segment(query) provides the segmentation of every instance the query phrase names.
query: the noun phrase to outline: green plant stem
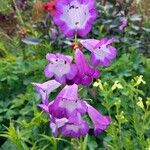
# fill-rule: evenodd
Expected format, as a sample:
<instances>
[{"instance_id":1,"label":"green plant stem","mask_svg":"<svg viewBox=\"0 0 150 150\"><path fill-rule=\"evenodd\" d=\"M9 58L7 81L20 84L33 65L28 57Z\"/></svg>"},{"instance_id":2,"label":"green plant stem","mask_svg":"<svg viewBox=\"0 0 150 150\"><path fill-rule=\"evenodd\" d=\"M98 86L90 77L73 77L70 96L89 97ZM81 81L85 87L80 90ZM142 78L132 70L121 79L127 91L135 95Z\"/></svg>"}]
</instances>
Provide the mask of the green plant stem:
<instances>
[{"instance_id":1,"label":"green plant stem","mask_svg":"<svg viewBox=\"0 0 150 150\"><path fill-rule=\"evenodd\" d=\"M75 46L79 45L78 44L77 33L75 35Z\"/></svg>"},{"instance_id":2,"label":"green plant stem","mask_svg":"<svg viewBox=\"0 0 150 150\"><path fill-rule=\"evenodd\" d=\"M14 6L15 7L18 18L19 21L21 25L24 25L25 24L23 20L20 12L16 4L15 0L13 0Z\"/></svg>"},{"instance_id":3,"label":"green plant stem","mask_svg":"<svg viewBox=\"0 0 150 150\"><path fill-rule=\"evenodd\" d=\"M80 140L80 150L83 150L83 139L81 135Z\"/></svg>"},{"instance_id":4,"label":"green plant stem","mask_svg":"<svg viewBox=\"0 0 150 150\"><path fill-rule=\"evenodd\" d=\"M57 139L54 138L54 150L57 150Z\"/></svg>"},{"instance_id":5,"label":"green plant stem","mask_svg":"<svg viewBox=\"0 0 150 150\"><path fill-rule=\"evenodd\" d=\"M26 50L23 48L22 50L23 60L26 60Z\"/></svg>"}]
</instances>

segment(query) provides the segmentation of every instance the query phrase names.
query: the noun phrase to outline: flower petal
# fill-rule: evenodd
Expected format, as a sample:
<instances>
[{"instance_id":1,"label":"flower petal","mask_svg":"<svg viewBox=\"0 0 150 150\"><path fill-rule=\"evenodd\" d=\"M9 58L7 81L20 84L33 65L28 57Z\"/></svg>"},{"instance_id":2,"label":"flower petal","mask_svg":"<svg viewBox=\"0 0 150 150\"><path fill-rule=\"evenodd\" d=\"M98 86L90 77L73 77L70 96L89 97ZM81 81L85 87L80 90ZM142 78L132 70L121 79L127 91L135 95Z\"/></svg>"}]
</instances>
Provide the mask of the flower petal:
<instances>
[{"instance_id":1,"label":"flower petal","mask_svg":"<svg viewBox=\"0 0 150 150\"><path fill-rule=\"evenodd\" d=\"M50 122L50 127L52 130L52 132L55 138L56 137L58 136L58 129L64 126L68 121L68 119L66 118L56 119L58 118L52 118L52 120Z\"/></svg>"},{"instance_id":2,"label":"flower petal","mask_svg":"<svg viewBox=\"0 0 150 150\"><path fill-rule=\"evenodd\" d=\"M53 116L58 118L67 117L67 118L71 115L77 112L80 112L82 114L86 113L87 109L87 107L85 103L86 102L84 102L78 98L78 86L74 84L75 85L69 86L65 86L65 88L60 92L52 105L50 105L49 110L50 114L54 115Z\"/></svg>"},{"instance_id":3,"label":"flower petal","mask_svg":"<svg viewBox=\"0 0 150 150\"><path fill-rule=\"evenodd\" d=\"M108 39L110 38L102 38L104 39L99 40L101 41L92 39L82 40L80 41L83 46L91 52L91 57L90 55L91 63L92 65L96 66L100 65L105 66L109 66L111 64L112 60L114 60L116 56L116 48L113 47L108 44L110 44L116 40L114 38Z\"/></svg>"},{"instance_id":4,"label":"flower petal","mask_svg":"<svg viewBox=\"0 0 150 150\"><path fill-rule=\"evenodd\" d=\"M89 127L87 123L83 120L82 119L80 113L78 113L72 117L70 117L68 123L63 126L61 130L61 134L65 136L74 137L72 138L77 138L81 136L85 136L88 132L89 131Z\"/></svg>"},{"instance_id":5,"label":"flower petal","mask_svg":"<svg viewBox=\"0 0 150 150\"><path fill-rule=\"evenodd\" d=\"M48 100L48 95L53 91L58 88L61 84L58 82L54 80L49 80L51 81L48 81L44 83L40 84L41 83L32 83L36 88L37 91L40 95L42 99L43 104L48 104L49 103Z\"/></svg>"},{"instance_id":6,"label":"flower petal","mask_svg":"<svg viewBox=\"0 0 150 150\"><path fill-rule=\"evenodd\" d=\"M107 128L111 121L111 118L108 116L104 116L100 113L94 108L88 104L87 103L88 110L88 114L92 121L95 127L94 130L94 134L96 135L102 132Z\"/></svg>"},{"instance_id":7,"label":"flower petal","mask_svg":"<svg viewBox=\"0 0 150 150\"><path fill-rule=\"evenodd\" d=\"M75 62L77 66L78 70L78 74L77 75L74 79L74 82L77 84L88 85L92 82L93 78L95 78L98 76L94 76L99 72L97 69L91 67L88 63L84 55L80 49L76 49L75 56Z\"/></svg>"},{"instance_id":8,"label":"flower petal","mask_svg":"<svg viewBox=\"0 0 150 150\"><path fill-rule=\"evenodd\" d=\"M60 54L59 53L55 54L48 53L46 56L46 57L49 62L49 63L45 68L45 75L46 77L50 77L50 78L54 76L57 81L61 83L61 84L66 83L67 78L69 80L71 80L76 75L77 71L75 69L74 65L71 64L73 59L71 56Z\"/></svg>"}]
</instances>

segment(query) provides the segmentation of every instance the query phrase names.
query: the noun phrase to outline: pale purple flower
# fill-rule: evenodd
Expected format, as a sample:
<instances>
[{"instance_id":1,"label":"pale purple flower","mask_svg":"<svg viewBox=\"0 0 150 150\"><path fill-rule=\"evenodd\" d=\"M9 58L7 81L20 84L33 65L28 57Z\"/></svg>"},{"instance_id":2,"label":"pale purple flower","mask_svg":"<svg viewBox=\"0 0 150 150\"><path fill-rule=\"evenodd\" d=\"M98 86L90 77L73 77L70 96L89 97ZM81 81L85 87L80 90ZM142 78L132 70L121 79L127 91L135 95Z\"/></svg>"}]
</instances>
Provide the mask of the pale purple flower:
<instances>
[{"instance_id":1,"label":"pale purple flower","mask_svg":"<svg viewBox=\"0 0 150 150\"><path fill-rule=\"evenodd\" d=\"M109 66L111 63L116 57L117 49L110 45L113 41L114 43L114 38L108 39L110 38L104 38L100 40L91 39L81 40L80 42L83 46L84 47L91 52L91 57L90 55L91 63L92 65L97 66L99 65L104 66Z\"/></svg>"},{"instance_id":2,"label":"pale purple flower","mask_svg":"<svg viewBox=\"0 0 150 150\"><path fill-rule=\"evenodd\" d=\"M52 105L49 106L49 113L53 116L59 118L65 117L68 118L73 114L77 112L78 112L82 115L86 113L87 109L86 103L82 101L82 100L78 98L78 87L75 83L74 85L68 86L68 85L64 87L64 88L58 95L54 101Z\"/></svg>"},{"instance_id":3,"label":"pale purple flower","mask_svg":"<svg viewBox=\"0 0 150 150\"><path fill-rule=\"evenodd\" d=\"M95 5L96 0L57 0L55 7L56 7L56 12L54 16L53 15L53 19L56 25L60 26L61 30L66 36L71 37L75 35L76 33L80 36L83 37L87 35L90 31L92 27L92 25L97 16L97 13Z\"/></svg>"},{"instance_id":4,"label":"pale purple flower","mask_svg":"<svg viewBox=\"0 0 150 150\"><path fill-rule=\"evenodd\" d=\"M58 34L58 32L56 28L51 28L50 31L50 35L51 39L55 40L57 38Z\"/></svg>"},{"instance_id":5,"label":"pale purple flower","mask_svg":"<svg viewBox=\"0 0 150 150\"><path fill-rule=\"evenodd\" d=\"M106 130L106 129L109 125L111 122L111 118L108 116L104 116L100 113L93 107L88 104L87 103L88 110L88 114L92 121L94 125L94 133L95 135L99 134L105 130Z\"/></svg>"},{"instance_id":6,"label":"pale purple flower","mask_svg":"<svg viewBox=\"0 0 150 150\"><path fill-rule=\"evenodd\" d=\"M61 84L58 82L54 80L49 80L51 81L48 81L44 83L40 84L41 83L32 83L36 88L37 91L40 95L42 99L42 103L48 105L49 101L48 103L48 95L53 91L58 88Z\"/></svg>"},{"instance_id":7,"label":"pale purple flower","mask_svg":"<svg viewBox=\"0 0 150 150\"><path fill-rule=\"evenodd\" d=\"M16 0L16 3L18 7L24 10L27 6L27 0Z\"/></svg>"},{"instance_id":8,"label":"pale purple flower","mask_svg":"<svg viewBox=\"0 0 150 150\"><path fill-rule=\"evenodd\" d=\"M59 133L59 130L58 132L59 128L60 128L64 126L68 121L68 120L69 119L65 118L58 119L50 116L50 120L51 118L50 123L50 127L55 138L56 137L57 137Z\"/></svg>"},{"instance_id":9,"label":"pale purple flower","mask_svg":"<svg viewBox=\"0 0 150 150\"><path fill-rule=\"evenodd\" d=\"M128 23L128 22L127 18L123 17L120 18L120 23L119 30L120 32L124 32L125 29Z\"/></svg>"},{"instance_id":10,"label":"pale purple flower","mask_svg":"<svg viewBox=\"0 0 150 150\"><path fill-rule=\"evenodd\" d=\"M72 64L72 58L71 56L67 56L60 54L53 54L49 53L46 55L46 59L50 62L49 63L46 67L45 69L45 73L46 77L50 78L54 76L56 81L61 82L59 83L64 83L68 80L72 80L75 76L77 72L77 69L75 64Z\"/></svg>"},{"instance_id":11,"label":"pale purple flower","mask_svg":"<svg viewBox=\"0 0 150 150\"><path fill-rule=\"evenodd\" d=\"M80 113L79 114L78 112L73 115L75 116L70 117L68 121L61 129L61 134L65 136L74 137L72 138L77 138L81 136L85 136L88 132L89 131L89 127L86 121L83 120Z\"/></svg>"},{"instance_id":12,"label":"pale purple flower","mask_svg":"<svg viewBox=\"0 0 150 150\"><path fill-rule=\"evenodd\" d=\"M91 82L93 81L94 77L95 79L99 77L100 73L101 72L97 69L91 67L88 63L84 55L80 49L76 49L75 54L75 62L78 69L78 73L74 79L74 82L77 84L87 85L91 84Z\"/></svg>"}]
</instances>

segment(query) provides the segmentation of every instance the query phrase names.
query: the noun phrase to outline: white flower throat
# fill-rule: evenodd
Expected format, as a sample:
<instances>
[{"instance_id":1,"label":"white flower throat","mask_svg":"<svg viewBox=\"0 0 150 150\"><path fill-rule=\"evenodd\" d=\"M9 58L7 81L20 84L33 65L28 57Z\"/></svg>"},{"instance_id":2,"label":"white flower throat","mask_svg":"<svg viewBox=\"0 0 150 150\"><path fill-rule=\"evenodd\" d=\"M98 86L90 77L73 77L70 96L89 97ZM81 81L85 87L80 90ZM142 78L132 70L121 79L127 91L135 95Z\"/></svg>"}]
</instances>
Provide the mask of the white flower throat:
<instances>
[{"instance_id":1,"label":"white flower throat","mask_svg":"<svg viewBox=\"0 0 150 150\"><path fill-rule=\"evenodd\" d=\"M89 14L87 5L83 5L78 3L73 2L75 3L70 4L69 6L65 6L63 10L64 11L62 17L63 20L67 23L68 27L72 28L73 29L80 29L84 27L87 22Z\"/></svg>"},{"instance_id":2,"label":"white flower throat","mask_svg":"<svg viewBox=\"0 0 150 150\"><path fill-rule=\"evenodd\" d=\"M70 71L70 63L69 63L66 61L62 59L54 59L50 61L49 67L49 71L52 72L58 76L62 76L66 74Z\"/></svg>"}]
</instances>

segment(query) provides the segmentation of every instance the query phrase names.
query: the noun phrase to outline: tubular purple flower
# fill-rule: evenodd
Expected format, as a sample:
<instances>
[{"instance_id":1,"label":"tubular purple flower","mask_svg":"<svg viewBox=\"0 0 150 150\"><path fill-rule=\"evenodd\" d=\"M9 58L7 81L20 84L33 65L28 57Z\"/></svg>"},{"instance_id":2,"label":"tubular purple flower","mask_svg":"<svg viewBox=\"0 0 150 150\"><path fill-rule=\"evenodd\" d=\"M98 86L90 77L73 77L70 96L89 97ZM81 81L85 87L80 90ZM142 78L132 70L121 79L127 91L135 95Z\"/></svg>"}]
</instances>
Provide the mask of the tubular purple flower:
<instances>
[{"instance_id":1,"label":"tubular purple flower","mask_svg":"<svg viewBox=\"0 0 150 150\"><path fill-rule=\"evenodd\" d=\"M49 101L48 103L48 95L53 91L58 88L61 84L58 82L54 80L49 80L51 81L48 81L44 83L40 84L41 83L32 83L35 87L37 91L40 95L42 99L42 103L46 105L48 105Z\"/></svg>"},{"instance_id":2,"label":"tubular purple flower","mask_svg":"<svg viewBox=\"0 0 150 150\"><path fill-rule=\"evenodd\" d=\"M92 83L90 82L92 82L94 78L98 78L100 74L100 71L97 69L93 68L90 66L89 65L84 55L80 49L76 49L75 54L75 62L78 69L78 73L74 80L75 83L77 84L88 85Z\"/></svg>"},{"instance_id":3,"label":"tubular purple flower","mask_svg":"<svg viewBox=\"0 0 150 150\"><path fill-rule=\"evenodd\" d=\"M64 117L68 118L73 114L77 112L78 112L82 115L86 113L87 109L86 103L82 101L82 100L78 98L78 87L75 83L74 85L68 86L68 85L63 88L65 89L62 89L62 90L58 95L54 101L54 103L53 104L49 106L49 113L53 116L57 118L61 118Z\"/></svg>"},{"instance_id":4,"label":"tubular purple flower","mask_svg":"<svg viewBox=\"0 0 150 150\"><path fill-rule=\"evenodd\" d=\"M104 131L108 127L111 122L111 118L108 116L104 116L100 113L94 108L88 104L87 103L88 110L88 114L92 121L94 125L94 134L96 135Z\"/></svg>"},{"instance_id":5,"label":"tubular purple flower","mask_svg":"<svg viewBox=\"0 0 150 150\"><path fill-rule=\"evenodd\" d=\"M87 123L81 118L81 114L77 112L77 115L75 112L75 115L69 118L68 122L62 127L61 132L62 135L71 137L76 138L81 137L79 136L84 136L88 133L89 129L89 127Z\"/></svg>"},{"instance_id":6,"label":"tubular purple flower","mask_svg":"<svg viewBox=\"0 0 150 150\"><path fill-rule=\"evenodd\" d=\"M54 54L48 53L46 56L46 58L49 62L50 63L46 66L45 71L45 76L49 78L53 77L54 76L56 81L57 81L63 84L64 83L68 80L72 80L75 76L77 73L77 69L75 64L71 64L72 60L72 57L71 56L67 56L60 54Z\"/></svg>"},{"instance_id":7,"label":"tubular purple flower","mask_svg":"<svg viewBox=\"0 0 150 150\"><path fill-rule=\"evenodd\" d=\"M110 65L112 61L116 58L117 51L114 47L110 45L113 41L114 43L114 38L108 39L110 38L104 38L100 40L91 39L81 40L80 42L83 46L84 47L91 52L90 61L91 59L91 64L95 66L102 65L100 66L105 66L105 67Z\"/></svg>"},{"instance_id":8,"label":"tubular purple flower","mask_svg":"<svg viewBox=\"0 0 150 150\"><path fill-rule=\"evenodd\" d=\"M63 118L59 119L50 117L51 118L50 125L51 130L52 128L52 132L55 138L56 137L57 137L59 133L58 130L60 128L64 126L68 121L68 119L67 118Z\"/></svg>"},{"instance_id":9,"label":"tubular purple flower","mask_svg":"<svg viewBox=\"0 0 150 150\"><path fill-rule=\"evenodd\" d=\"M56 12L54 16L53 17L54 23L60 27L62 32L68 37L71 37L77 34L82 37L85 37L90 31L92 27L92 25L97 16L97 13L95 5L95 0L57 0L56 5Z\"/></svg>"}]
</instances>

